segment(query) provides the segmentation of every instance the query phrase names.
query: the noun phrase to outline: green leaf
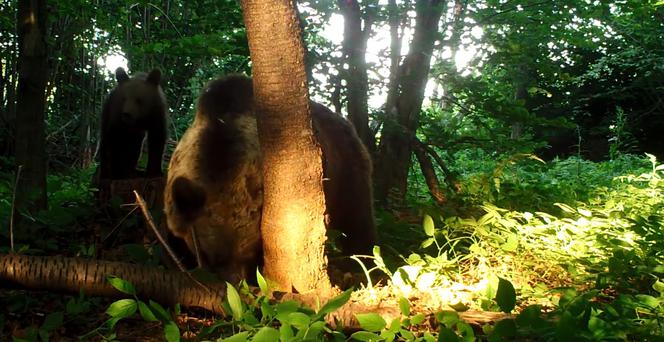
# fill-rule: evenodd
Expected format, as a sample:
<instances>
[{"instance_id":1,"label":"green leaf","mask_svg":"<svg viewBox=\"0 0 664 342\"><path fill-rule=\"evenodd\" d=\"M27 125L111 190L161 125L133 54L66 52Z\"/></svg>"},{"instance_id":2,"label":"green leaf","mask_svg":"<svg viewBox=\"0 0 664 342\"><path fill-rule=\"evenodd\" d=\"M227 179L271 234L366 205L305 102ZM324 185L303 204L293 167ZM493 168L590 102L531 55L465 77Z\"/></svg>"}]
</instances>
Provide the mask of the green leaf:
<instances>
[{"instance_id":1,"label":"green leaf","mask_svg":"<svg viewBox=\"0 0 664 342\"><path fill-rule=\"evenodd\" d=\"M447 327L440 327L439 331L438 340L440 342L453 342L460 341L458 335L451 329Z\"/></svg>"},{"instance_id":2,"label":"green leaf","mask_svg":"<svg viewBox=\"0 0 664 342\"><path fill-rule=\"evenodd\" d=\"M136 291L133 285L127 281L124 280L120 278L113 276L109 276L107 279L110 284L115 288L121 292L134 296L136 295Z\"/></svg>"},{"instance_id":3,"label":"green leaf","mask_svg":"<svg viewBox=\"0 0 664 342\"><path fill-rule=\"evenodd\" d=\"M508 236L507 242L502 245L501 244L501 249L507 252L512 252L516 251L518 247L519 241L518 237L514 234L512 234Z\"/></svg>"},{"instance_id":4,"label":"green leaf","mask_svg":"<svg viewBox=\"0 0 664 342\"><path fill-rule=\"evenodd\" d=\"M276 311L278 314L289 313L297 311L300 306L301 305L297 302L292 300L287 300L289 301L282 302L276 305L275 307Z\"/></svg>"},{"instance_id":5,"label":"green leaf","mask_svg":"<svg viewBox=\"0 0 664 342\"><path fill-rule=\"evenodd\" d=\"M411 324L414 325L418 325L425 321L426 316L425 315L420 313L416 315L411 318Z\"/></svg>"},{"instance_id":6,"label":"green leaf","mask_svg":"<svg viewBox=\"0 0 664 342\"><path fill-rule=\"evenodd\" d=\"M426 331L424 333L424 341L427 342L434 342L438 340L430 333L431 332Z\"/></svg>"},{"instance_id":7,"label":"green leaf","mask_svg":"<svg viewBox=\"0 0 664 342\"><path fill-rule=\"evenodd\" d=\"M270 342L279 341L280 336L280 332L277 330L273 328L269 327L262 327L256 334L253 339L253 341L258 342Z\"/></svg>"},{"instance_id":8,"label":"green leaf","mask_svg":"<svg viewBox=\"0 0 664 342\"><path fill-rule=\"evenodd\" d=\"M415 335L411 332L408 330L404 329L400 329L399 333L405 340L410 341L414 341L415 339Z\"/></svg>"},{"instance_id":9,"label":"green leaf","mask_svg":"<svg viewBox=\"0 0 664 342\"><path fill-rule=\"evenodd\" d=\"M423 225L424 231L426 235L432 237L434 236L435 228L433 220L431 216L425 214L423 221Z\"/></svg>"},{"instance_id":10,"label":"green leaf","mask_svg":"<svg viewBox=\"0 0 664 342\"><path fill-rule=\"evenodd\" d=\"M166 321L168 322L164 322L164 334L166 341L171 342L179 342L180 340L180 333L179 329L177 325L174 321Z\"/></svg>"},{"instance_id":11,"label":"green leaf","mask_svg":"<svg viewBox=\"0 0 664 342\"><path fill-rule=\"evenodd\" d=\"M461 302L458 302L458 303L450 305L449 306L453 309L458 312L463 312L469 310L469 307L465 304Z\"/></svg>"},{"instance_id":12,"label":"green leaf","mask_svg":"<svg viewBox=\"0 0 664 342\"><path fill-rule=\"evenodd\" d=\"M246 310L243 314L242 321L247 324L253 326L257 326L261 323L260 322L256 317L252 311L248 310Z\"/></svg>"},{"instance_id":13,"label":"green leaf","mask_svg":"<svg viewBox=\"0 0 664 342\"><path fill-rule=\"evenodd\" d=\"M592 332L596 336L600 336L604 335L608 331L610 331L610 325L605 321L596 316L594 317L590 317L588 321L588 330Z\"/></svg>"},{"instance_id":14,"label":"green leaf","mask_svg":"<svg viewBox=\"0 0 664 342\"><path fill-rule=\"evenodd\" d=\"M420 247L424 249L430 246L435 242L435 238L431 237L422 242Z\"/></svg>"},{"instance_id":15,"label":"green leaf","mask_svg":"<svg viewBox=\"0 0 664 342\"><path fill-rule=\"evenodd\" d=\"M530 305L521 311L521 313L516 317L516 321L519 326L526 326L531 327L536 329L542 326L544 321L541 317L541 306L537 305Z\"/></svg>"},{"instance_id":16,"label":"green leaf","mask_svg":"<svg viewBox=\"0 0 664 342\"><path fill-rule=\"evenodd\" d=\"M493 334L505 338L513 337L516 336L517 327L514 320L510 319L504 319L497 322L494 327Z\"/></svg>"},{"instance_id":17,"label":"green leaf","mask_svg":"<svg viewBox=\"0 0 664 342\"><path fill-rule=\"evenodd\" d=\"M466 342L473 342L475 341L475 337L473 328L467 323L463 321L459 321L458 323L457 321L457 329L462 337L463 341Z\"/></svg>"},{"instance_id":18,"label":"green leaf","mask_svg":"<svg viewBox=\"0 0 664 342\"><path fill-rule=\"evenodd\" d=\"M274 309L276 313L275 318L282 323L288 323L288 319L290 318L289 314L293 312L297 311L300 306L300 304L292 300L288 300L290 301L283 302L276 305Z\"/></svg>"},{"instance_id":19,"label":"green leaf","mask_svg":"<svg viewBox=\"0 0 664 342\"><path fill-rule=\"evenodd\" d=\"M114 317L111 318L104 322L104 324L109 330L113 330L115 326L122 318Z\"/></svg>"},{"instance_id":20,"label":"green leaf","mask_svg":"<svg viewBox=\"0 0 664 342\"><path fill-rule=\"evenodd\" d=\"M382 339L379 335L366 331L360 331L353 333L351 336L351 340L354 339L354 340L363 341L381 341Z\"/></svg>"},{"instance_id":21,"label":"green leaf","mask_svg":"<svg viewBox=\"0 0 664 342\"><path fill-rule=\"evenodd\" d=\"M575 212L573 208L566 204L562 203L555 203L553 204L559 207L559 208L568 213L573 213Z\"/></svg>"},{"instance_id":22,"label":"green leaf","mask_svg":"<svg viewBox=\"0 0 664 342\"><path fill-rule=\"evenodd\" d=\"M577 208L577 211L582 215L586 217L592 217L592 212L586 209L582 208Z\"/></svg>"},{"instance_id":23,"label":"green leaf","mask_svg":"<svg viewBox=\"0 0 664 342\"><path fill-rule=\"evenodd\" d=\"M400 297L399 302L399 307L402 315L408 317L410 314L410 304L407 298L403 297Z\"/></svg>"},{"instance_id":24,"label":"green leaf","mask_svg":"<svg viewBox=\"0 0 664 342\"><path fill-rule=\"evenodd\" d=\"M514 308L516 304L516 294L515 290L513 286L509 281L499 277L499 281L495 299L497 304L503 312L507 313L511 312Z\"/></svg>"},{"instance_id":25,"label":"green leaf","mask_svg":"<svg viewBox=\"0 0 664 342\"><path fill-rule=\"evenodd\" d=\"M64 314L62 311L58 311L50 314L45 318L44 322L41 327L41 329L46 330L44 331L50 332L56 329L61 326L62 326L63 322Z\"/></svg>"},{"instance_id":26,"label":"green leaf","mask_svg":"<svg viewBox=\"0 0 664 342\"><path fill-rule=\"evenodd\" d=\"M158 320L155 315L152 311L148 306L148 305L143 302L139 300L138 302L138 306L139 312L142 317L145 321L151 322L158 321Z\"/></svg>"},{"instance_id":27,"label":"green leaf","mask_svg":"<svg viewBox=\"0 0 664 342\"><path fill-rule=\"evenodd\" d=\"M455 324L460 320L458 313L455 311L451 311L447 310L445 311L441 311L435 314L436 319L442 324L447 327L451 327Z\"/></svg>"},{"instance_id":28,"label":"green leaf","mask_svg":"<svg viewBox=\"0 0 664 342\"><path fill-rule=\"evenodd\" d=\"M314 322L306 329L305 340L312 340L317 339L322 336L323 331L327 328L326 327L327 323L324 321L318 321Z\"/></svg>"},{"instance_id":29,"label":"green leaf","mask_svg":"<svg viewBox=\"0 0 664 342\"><path fill-rule=\"evenodd\" d=\"M407 328L409 328L411 326L411 322L410 318L406 318L401 321L401 326Z\"/></svg>"},{"instance_id":30,"label":"green leaf","mask_svg":"<svg viewBox=\"0 0 664 342\"><path fill-rule=\"evenodd\" d=\"M335 311L341 307L349 301L353 288L350 288L339 295L333 298L324 305L318 312L314 319L314 320L318 320L328 314Z\"/></svg>"},{"instance_id":31,"label":"green leaf","mask_svg":"<svg viewBox=\"0 0 664 342\"><path fill-rule=\"evenodd\" d=\"M387 323L381 316L375 313L366 313L364 314L355 314L355 318L356 317L359 323L361 328L367 331L372 332L378 332L386 327Z\"/></svg>"},{"instance_id":32,"label":"green leaf","mask_svg":"<svg viewBox=\"0 0 664 342\"><path fill-rule=\"evenodd\" d=\"M290 324L299 329L307 329L311 321L310 317L305 314L301 312L294 312L289 314L289 318L288 320Z\"/></svg>"},{"instance_id":33,"label":"green leaf","mask_svg":"<svg viewBox=\"0 0 664 342\"><path fill-rule=\"evenodd\" d=\"M261 294L266 296L269 295L268 289L269 291L268 285L265 279L260 272L258 268L256 270L256 274L257 280Z\"/></svg>"},{"instance_id":34,"label":"green leaf","mask_svg":"<svg viewBox=\"0 0 664 342\"><path fill-rule=\"evenodd\" d=\"M659 299L649 295L638 294L634 297L636 297L641 305L647 308L652 309L656 308L660 305L660 301Z\"/></svg>"},{"instance_id":35,"label":"green leaf","mask_svg":"<svg viewBox=\"0 0 664 342\"><path fill-rule=\"evenodd\" d=\"M109 316L116 318L120 318L120 319L128 317L132 315L136 312L137 308L137 304L136 300L132 299L122 299L112 303L107 309L106 312Z\"/></svg>"},{"instance_id":36,"label":"green leaf","mask_svg":"<svg viewBox=\"0 0 664 342\"><path fill-rule=\"evenodd\" d=\"M218 339L217 342L243 342L247 341L249 333L248 331L244 331L223 339Z\"/></svg>"},{"instance_id":37,"label":"green leaf","mask_svg":"<svg viewBox=\"0 0 664 342\"><path fill-rule=\"evenodd\" d=\"M664 294L664 283L658 280L653 284L652 288L660 294L660 296Z\"/></svg>"},{"instance_id":38,"label":"green leaf","mask_svg":"<svg viewBox=\"0 0 664 342\"><path fill-rule=\"evenodd\" d=\"M401 320L398 318L394 318L390 324L390 326L388 329L388 331L395 333L397 333L401 327Z\"/></svg>"},{"instance_id":39,"label":"green leaf","mask_svg":"<svg viewBox=\"0 0 664 342\"><path fill-rule=\"evenodd\" d=\"M556 339L559 341L573 341L578 329L576 326L575 318L573 316L569 311L565 311L561 316L557 325L556 326Z\"/></svg>"},{"instance_id":40,"label":"green leaf","mask_svg":"<svg viewBox=\"0 0 664 342\"><path fill-rule=\"evenodd\" d=\"M266 319L270 319L274 317L276 313L276 311L274 307L267 301L263 301L261 304L261 312L262 316Z\"/></svg>"},{"instance_id":41,"label":"green leaf","mask_svg":"<svg viewBox=\"0 0 664 342\"><path fill-rule=\"evenodd\" d=\"M294 333L292 328L290 324L284 324L282 321L282 324L279 330L280 336L280 340L282 341L286 341L294 337Z\"/></svg>"},{"instance_id":42,"label":"green leaf","mask_svg":"<svg viewBox=\"0 0 664 342\"><path fill-rule=\"evenodd\" d=\"M234 320L237 321L241 320L243 311L242 302L239 294L235 288L230 283L226 282L227 288L227 298L232 314Z\"/></svg>"},{"instance_id":43,"label":"green leaf","mask_svg":"<svg viewBox=\"0 0 664 342\"><path fill-rule=\"evenodd\" d=\"M389 342L394 341L395 337L396 339L396 335L394 332L388 331L383 331L380 335L380 336L384 341Z\"/></svg>"},{"instance_id":44,"label":"green leaf","mask_svg":"<svg viewBox=\"0 0 664 342\"><path fill-rule=\"evenodd\" d=\"M172 320L168 312L158 303L151 300L148 301L149 305L152 310L152 312L156 314L157 318L162 321L168 321Z\"/></svg>"}]
</instances>

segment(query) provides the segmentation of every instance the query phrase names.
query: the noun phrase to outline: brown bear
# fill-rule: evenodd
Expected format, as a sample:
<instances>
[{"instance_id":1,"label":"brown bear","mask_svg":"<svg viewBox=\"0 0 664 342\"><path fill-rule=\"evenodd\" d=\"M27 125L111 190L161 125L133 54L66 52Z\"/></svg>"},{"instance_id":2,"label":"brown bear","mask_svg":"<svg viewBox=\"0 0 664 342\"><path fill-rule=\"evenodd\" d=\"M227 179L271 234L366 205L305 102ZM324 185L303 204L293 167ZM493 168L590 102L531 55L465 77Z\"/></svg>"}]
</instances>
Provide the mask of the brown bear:
<instances>
[{"instance_id":1,"label":"brown bear","mask_svg":"<svg viewBox=\"0 0 664 342\"><path fill-rule=\"evenodd\" d=\"M262 262L262 247L260 233L260 224L263 201L263 189L261 165L261 153L257 134L256 117L253 107L252 79L241 75L233 75L210 82L204 89L198 101L194 122L181 139L171 159L164 196L165 210L168 228L175 236L184 239L192 253L195 249L191 233L194 229L203 264L223 278L234 281L250 277ZM322 148L324 176L324 191L328 207L327 218L328 227L342 232L341 245L344 254L370 253L377 240L373 216L373 202L371 186L371 161L367 151L350 123L322 105L311 102L314 131Z\"/></svg>"},{"instance_id":2,"label":"brown bear","mask_svg":"<svg viewBox=\"0 0 664 342\"><path fill-rule=\"evenodd\" d=\"M161 77L161 72L157 69L152 70L149 74L139 73L130 78L123 68L118 68L116 72L117 86L111 91L104 104L101 121L100 164L99 179L125 179L134 177L139 174L136 169L145 135L147 132L148 148L148 160L145 175L149 177L162 175L162 157L167 137L167 105L165 96L160 85Z\"/></svg>"}]
</instances>

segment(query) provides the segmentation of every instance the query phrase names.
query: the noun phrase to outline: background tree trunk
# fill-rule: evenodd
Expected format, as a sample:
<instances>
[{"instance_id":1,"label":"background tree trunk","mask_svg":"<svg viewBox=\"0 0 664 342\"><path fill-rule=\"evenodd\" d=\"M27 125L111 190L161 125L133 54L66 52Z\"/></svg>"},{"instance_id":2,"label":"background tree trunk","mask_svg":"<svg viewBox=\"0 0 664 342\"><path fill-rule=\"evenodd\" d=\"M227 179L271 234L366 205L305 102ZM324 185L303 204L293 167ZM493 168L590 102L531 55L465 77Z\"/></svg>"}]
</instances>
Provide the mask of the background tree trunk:
<instances>
[{"instance_id":1,"label":"background tree trunk","mask_svg":"<svg viewBox=\"0 0 664 342\"><path fill-rule=\"evenodd\" d=\"M367 14L363 20L362 12L358 3L356 0L339 0L338 4L344 17L344 35L343 46L344 56L348 65L348 69L345 75L347 86L346 86L348 117L353 124L358 135L367 148L373 156L375 152L375 138L369 128L368 101L368 83L367 66L365 56L366 55L367 43L371 30L372 23L371 16Z\"/></svg>"},{"instance_id":2,"label":"background tree trunk","mask_svg":"<svg viewBox=\"0 0 664 342\"><path fill-rule=\"evenodd\" d=\"M400 67L394 105L388 108L380 144L377 162L378 166L375 170L376 200L383 206L387 205L388 196L398 204L403 202L407 188L407 177L412 155L411 137L419 125L419 114L424 96L424 92L428 77L433 46L439 35L439 22L444 6L444 2L440 0L417 0L416 5L416 22L415 29L409 52Z\"/></svg>"},{"instance_id":3,"label":"background tree trunk","mask_svg":"<svg viewBox=\"0 0 664 342\"><path fill-rule=\"evenodd\" d=\"M321 150L313 134L308 94L303 48L296 13L291 0L243 0L242 6L253 67L253 84L258 122L258 134L263 155L264 201L261 226L263 238L266 277L277 282L280 289L301 292L330 289L330 283L326 271L326 261L324 247L326 229L324 223L325 203L322 180L323 171Z\"/></svg>"},{"instance_id":4,"label":"background tree trunk","mask_svg":"<svg viewBox=\"0 0 664 342\"><path fill-rule=\"evenodd\" d=\"M390 30L390 74L388 88L388 92L385 107L385 111L387 115L396 117L396 101L398 88L399 72L399 67L401 59L402 37L399 33L401 22L399 8L395 0L388 0L388 10Z\"/></svg>"},{"instance_id":5,"label":"background tree trunk","mask_svg":"<svg viewBox=\"0 0 664 342\"><path fill-rule=\"evenodd\" d=\"M513 72L513 84L515 93L514 97L516 101L522 102L525 108L528 109L528 102L529 96L528 91L528 87L531 81L529 69L526 63L523 63L515 68ZM515 118L512 124L511 131L511 139L519 139L522 137L524 128L523 118Z\"/></svg>"},{"instance_id":6,"label":"background tree trunk","mask_svg":"<svg viewBox=\"0 0 664 342\"><path fill-rule=\"evenodd\" d=\"M48 74L46 34L46 0L27 0L18 2L18 11L17 20L19 51L18 70L19 76L17 90L17 112L15 153L17 165L24 165L18 185L16 202L17 208L21 208L33 200L31 207L35 209L43 209L47 206L46 189L45 119L45 92Z\"/></svg>"}]
</instances>

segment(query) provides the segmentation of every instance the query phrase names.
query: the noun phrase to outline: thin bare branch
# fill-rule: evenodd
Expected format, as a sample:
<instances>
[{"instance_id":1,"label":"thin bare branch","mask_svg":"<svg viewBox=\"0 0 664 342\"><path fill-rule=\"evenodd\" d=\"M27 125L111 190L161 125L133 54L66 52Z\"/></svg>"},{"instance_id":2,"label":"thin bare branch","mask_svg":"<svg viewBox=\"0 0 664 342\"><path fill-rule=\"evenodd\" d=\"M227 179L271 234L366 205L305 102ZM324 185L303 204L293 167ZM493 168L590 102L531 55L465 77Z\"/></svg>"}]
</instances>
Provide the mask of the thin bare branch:
<instances>
[{"instance_id":1,"label":"thin bare branch","mask_svg":"<svg viewBox=\"0 0 664 342\"><path fill-rule=\"evenodd\" d=\"M148 225L152 230L161 244L170 256L180 271L184 273L192 280L197 284L208 291L211 289L193 277L190 272L188 272L184 266L177 257L173 250L170 247L157 228L144 200L137 191L134 190L133 192L136 198L137 205L140 207Z\"/></svg>"},{"instance_id":2,"label":"thin bare branch","mask_svg":"<svg viewBox=\"0 0 664 342\"><path fill-rule=\"evenodd\" d=\"M21 172L23 165L19 165L18 168L15 181L12 198L12 203L10 217L9 235L10 237L10 250L14 253L14 238L13 234L14 228L14 219L16 208L16 192L18 185L20 177Z\"/></svg>"}]
</instances>

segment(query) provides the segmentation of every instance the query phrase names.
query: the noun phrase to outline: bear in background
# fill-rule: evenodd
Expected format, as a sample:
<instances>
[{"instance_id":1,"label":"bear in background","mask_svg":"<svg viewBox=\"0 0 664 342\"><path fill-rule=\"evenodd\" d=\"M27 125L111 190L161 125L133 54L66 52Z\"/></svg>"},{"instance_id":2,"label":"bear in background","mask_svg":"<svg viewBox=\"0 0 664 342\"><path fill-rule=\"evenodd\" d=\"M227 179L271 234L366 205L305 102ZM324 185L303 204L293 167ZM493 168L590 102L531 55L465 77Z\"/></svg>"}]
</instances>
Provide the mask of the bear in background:
<instances>
[{"instance_id":1,"label":"bear in background","mask_svg":"<svg viewBox=\"0 0 664 342\"><path fill-rule=\"evenodd\" d=\"M115 70L118 84L111 92L104 103L101 121L100 164L99 179L125 179L135 177L140 175L136 169L145 135L147 132L148 148L148 159L145 176L150 177L162 175L161 167L163 154L167 137L167 105L165 96L160 85L161 79L161 72L157 69L152 70L149 74L139 73L130 78L122 67Z\"/></svg>"},{"instance_id":2,"label":"bear in background","mask_svg":"<svg viewBox=\"0 0 664 342\"><path fill-rule=\"evenodd\" d=\"M254 274L256 267L262 264L262 245L260 233L260 224L263 201L262 161L256 126L256 115L254 111L252 79L241 75L233 75L208 83L198 101L196 115L192 125L183 136L174 152L170 162L164 196L164 207L168 228L177 237L183 239L194 255L195 247L191 231L195 232L198 248L203 264L224 279L232 281L249 278ZM374 225L371 180L372 166L367 150L348 121L321 105L311 102L314 132L321 146L323 158L324 190L328 208L326 221L329 228L342 232L341 245L344 254L370 254L377 239Z\"/></svg>"}]
</instances>

